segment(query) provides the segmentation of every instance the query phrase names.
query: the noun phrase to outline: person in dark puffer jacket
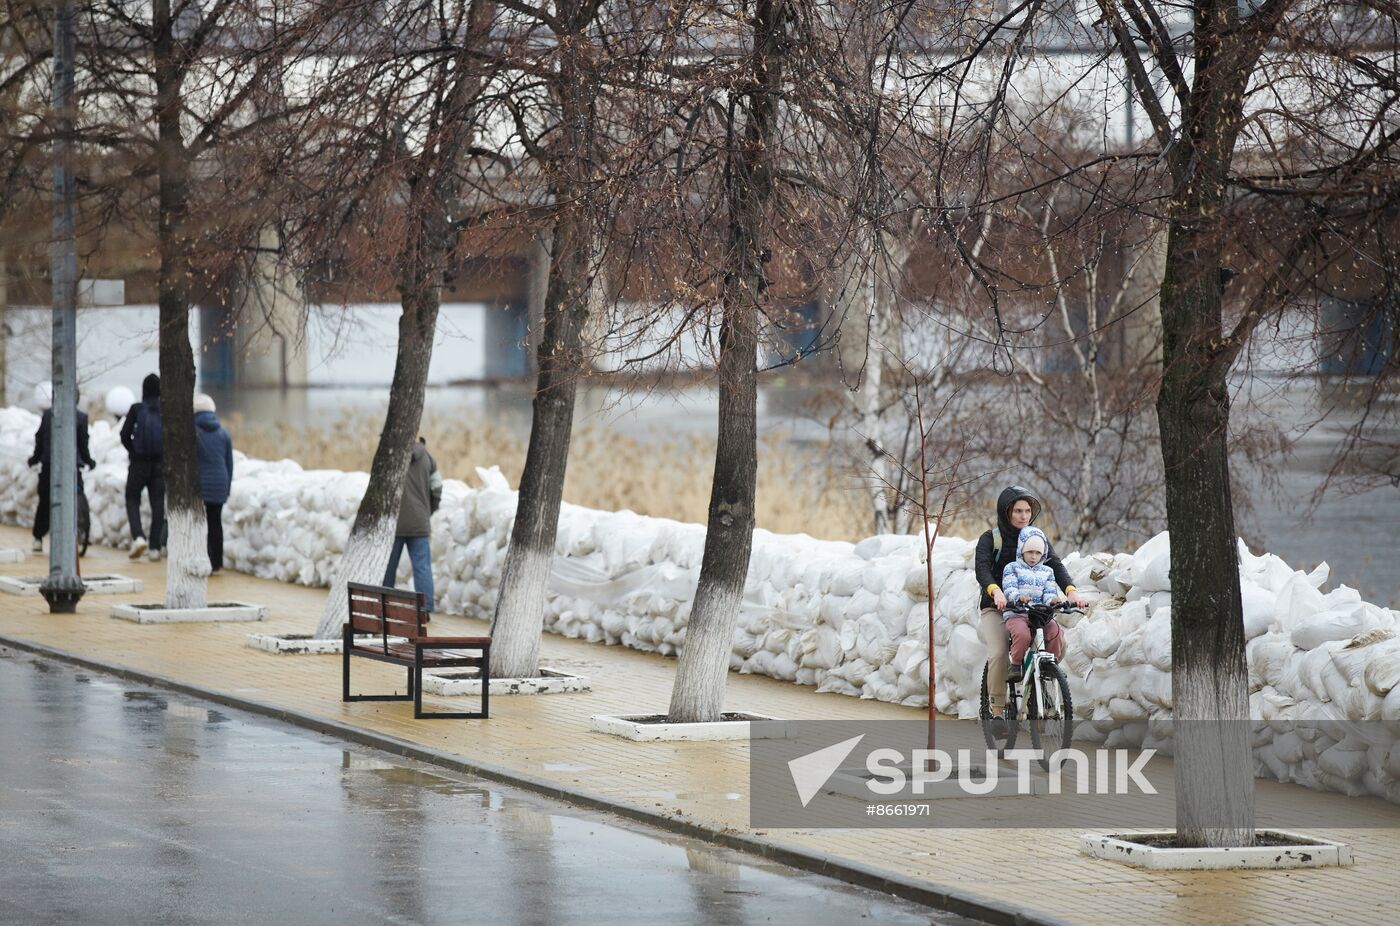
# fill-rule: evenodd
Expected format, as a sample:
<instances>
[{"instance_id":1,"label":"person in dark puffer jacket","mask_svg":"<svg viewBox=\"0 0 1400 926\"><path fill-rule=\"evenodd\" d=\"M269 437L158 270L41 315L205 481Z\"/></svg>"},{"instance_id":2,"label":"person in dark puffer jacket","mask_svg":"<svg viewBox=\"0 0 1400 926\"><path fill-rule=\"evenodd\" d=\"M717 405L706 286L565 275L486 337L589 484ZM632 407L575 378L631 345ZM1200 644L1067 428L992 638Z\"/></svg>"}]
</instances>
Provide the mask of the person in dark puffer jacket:
<instances>
[{"instance_id":1,"label":"person in dark puffer jacket","mask_svg":"<svg viewBox=\"0 0 1400 926\"><path fill-rule=\"evenodd\" d=\"M997 526L983 533L976 544L975 569L981 593L981 636L988 655L986 666L988 694L995 732L998 737L1005 736L1005 720L1001 715L1004 710L1011 638L1003 619L1006 600L1000 586L1007 565L1016 559L1020 532L1040 515L1041 504L1037 496L1025 487L1013 485L1003 490L997 501ZM1072 603L1081 607L1084 601L1070 583L1069 575L1047 539L1043 563L1053 571L1055 581Z\"/></svg>"},{"instance_id":2,"label":"person in dark puffer jacket","mask_svg":"<svg viewBox=\"0 0 1400 926\"><path fill-rule=\"evenodd\" d=\"M233 475L233 450L230 436L217 417L214 400L206 394L198 394L193 401L197 457L201 497L205 504L207 524L207 546L211 572L216 573L223 568L223 534L221 518L222 509L230 494Z\"/></svg>"},{"instance_id":3,"label":"person in dark puffer jacket","mask_svg":"<svg viewBox=\"0 0 1400 926\"><path fill-rule=\"evenodd\" d=\"M134 560L147 550L152 561L159 559L165 536L165 490L163 476L163 441L160 406L160 380L156 374L149 374L143 381L141 402L132 405L122 425L119 437L130 458L125 494L126 505L133 538L129 555ZM149 544L143 531L140 506L142 491L148 492L152 514L151 531Z\"/></svg>"}]
</instances>

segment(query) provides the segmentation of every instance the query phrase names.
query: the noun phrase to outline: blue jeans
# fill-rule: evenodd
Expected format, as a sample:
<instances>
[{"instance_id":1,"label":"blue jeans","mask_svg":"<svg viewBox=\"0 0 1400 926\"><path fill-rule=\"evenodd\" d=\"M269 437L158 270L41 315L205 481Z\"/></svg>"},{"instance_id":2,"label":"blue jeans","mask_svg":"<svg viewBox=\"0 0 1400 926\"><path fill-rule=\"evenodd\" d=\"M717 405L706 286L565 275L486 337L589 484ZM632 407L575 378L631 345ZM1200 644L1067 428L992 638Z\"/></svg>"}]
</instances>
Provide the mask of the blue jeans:
<instances>
[{"instance_id":1,"label":"blue jeans","mask_svg":"<svg viewBox=\"0 0 1400 926\"><path fill-rule=\"evenodd\" d=\"M424 595L424 607L429 611L434 610L434 586L433 582L430 538L426 536L406 537L399 536L395 538L384 581L384 586L393 587L403 550L407 547L412 567L414 589Z\"/></svg>"}]
</instances>

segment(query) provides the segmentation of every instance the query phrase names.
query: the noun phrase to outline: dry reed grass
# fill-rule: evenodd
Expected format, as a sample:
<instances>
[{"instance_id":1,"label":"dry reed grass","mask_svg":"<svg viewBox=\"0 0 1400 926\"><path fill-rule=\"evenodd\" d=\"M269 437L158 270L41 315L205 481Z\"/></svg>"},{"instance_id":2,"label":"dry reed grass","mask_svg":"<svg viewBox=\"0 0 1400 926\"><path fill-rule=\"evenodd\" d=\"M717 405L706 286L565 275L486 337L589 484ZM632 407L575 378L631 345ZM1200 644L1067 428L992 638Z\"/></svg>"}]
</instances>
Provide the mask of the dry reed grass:
<instances>
[{"instance_id":1,"label":"dry reed grass","mask_svg":"<svg viewBox=\"0 0 1400 926\"><path fill-rule=\"evenodd\" d=\"M714 440L664 436L646 442L620 435L596 423L584 422L574 429L564 494L566 502L603 510L629 509L637 513L695 523L706 521L714 454ZM842 454L816 451L796 445L779 432L760 437L756 525L778 533L806 533L819 538L855 541L869 535L871 522L863 489ZM293 458L308 468L368 470L382 423L374 418L345 415L338 421L313 430L284 423L254 425L235 416L228 423L238 449L254 457L269 459ZM518 485L525 458L527 437L491 421L429 420L421 430L445 478L455 478L476 485L475 468L497 465L513 486Z\"/></svg>"}]
</instances>

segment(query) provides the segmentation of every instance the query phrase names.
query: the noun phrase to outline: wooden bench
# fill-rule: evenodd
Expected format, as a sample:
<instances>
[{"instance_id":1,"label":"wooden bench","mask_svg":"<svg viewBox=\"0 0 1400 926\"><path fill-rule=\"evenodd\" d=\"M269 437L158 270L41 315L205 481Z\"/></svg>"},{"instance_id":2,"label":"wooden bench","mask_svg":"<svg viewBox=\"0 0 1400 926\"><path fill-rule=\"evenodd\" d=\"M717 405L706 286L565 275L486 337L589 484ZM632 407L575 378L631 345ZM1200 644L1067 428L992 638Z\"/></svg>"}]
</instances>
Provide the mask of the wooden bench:
<instances>
[{"instance_id":1,"label":"wooden bench","mask_svg":"<svg viewBox=\"0 0 1400 926\"><path fill-rule=\"evenodd\" d=\"M414 701L414 718L444 718L483 719L489 717L490 637L429 637L425 631L430 614L425 610L423 593L348 582L349 618L343 628L343 701ZM467 667L477 666L482 683L480 712L425 712L422 707L422 676L424 668ZM407 667L408 694L378 695L351 695L350 668L352 655ZM378 638L371 641L364 640L366 634Z\"/></svg>"}]
</instances>

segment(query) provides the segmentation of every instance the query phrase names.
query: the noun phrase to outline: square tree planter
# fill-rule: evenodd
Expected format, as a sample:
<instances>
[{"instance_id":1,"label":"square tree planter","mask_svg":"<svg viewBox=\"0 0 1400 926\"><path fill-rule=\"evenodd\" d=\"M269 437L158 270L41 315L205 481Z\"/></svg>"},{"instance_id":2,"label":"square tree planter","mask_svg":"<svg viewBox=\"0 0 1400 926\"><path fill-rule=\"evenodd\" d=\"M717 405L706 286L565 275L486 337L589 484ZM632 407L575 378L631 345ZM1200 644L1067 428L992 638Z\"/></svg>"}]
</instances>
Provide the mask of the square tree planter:
<instances>
[{"instance_id":1,"label":"square tree planter","mask_svg":"<svg viewBox=\"0 0 1400 926\"><path fill-rule=\"evenodd\" d=\"M138 593L143 590L143 583L139 580L119 575L96 575L82 577L86 594L123 594ZM0 576L0 592L18 595L40 596L40 587L48 576L7 577Z\"/></svg>"},{"instance_id":2,"label":"square tree planter","mask_svg":"<svg viewBox=\"0 0 1400 926\"><path fill-rule=\"evenodd\" d=\"M161 623L252 621L266 620L269 610L266 606L237 602L213 602L202 608L168 608L161 604L119 604L112 607L110 617L146 624Z\"/></svg>"},{"instance_id":3,"label":"square tree planter","mask_svg":"<svg viewBox=\"0 0 1400 926\"><path fill-rule=\"evenodd\" d=\"M1153 870L1282 869L1350 866L1354 862L1351 848L1346 844L1289 831L1260 829L1257 833L1257 846L1235 848L1180 848L1173 846L1175 831L1136 831L1117 834L1083 834L1080 839L1081 852L1093 857Z\"/></svg>"},{"instance_id":4,"label":"square tree planter","mask_svg":"<svg viewBox=\"0 0 1400 926\"><path fill-rule=\"evenodd\" d=\"M491 678L489 694L493 697L499 695L528 695L591 692L591 683L587 677L575 675L551 668L540 667L541 676L528 678ZM466 671L446 671L438 673L425 673L423 677L423 689L426 693L448 696L462 695L479 697L481 693L481 681L477 673Z\"/></svg>"},{"instance_id":5,"label":"square tree planter","mask_svg":"<svg viewBox=\"0 0 1400 926\"><path fill-rule=\"evenodd\" d=\"M783 724L768 716L749 712L723 712L721 721L704 723L672 723L666 720L666 715L630 715L624 716L596 715L591 718L591 730L637 741L703 741L746 740L752 738L785 738L786 732ZM758 727L752 727L752 722L761 722Z\"/></svg>"}]
</instances>

